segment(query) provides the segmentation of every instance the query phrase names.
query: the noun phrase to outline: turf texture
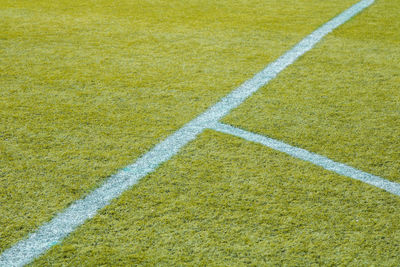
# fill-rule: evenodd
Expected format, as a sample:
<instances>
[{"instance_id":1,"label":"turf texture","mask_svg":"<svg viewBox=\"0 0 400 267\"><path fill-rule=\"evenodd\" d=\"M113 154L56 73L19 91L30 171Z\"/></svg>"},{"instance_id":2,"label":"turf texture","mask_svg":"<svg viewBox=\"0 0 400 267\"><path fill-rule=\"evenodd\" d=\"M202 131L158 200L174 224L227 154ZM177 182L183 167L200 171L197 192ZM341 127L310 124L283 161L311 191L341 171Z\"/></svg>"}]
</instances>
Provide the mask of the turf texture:
<instances>
[{"instance_id":1,"label":"turf texture","mask_svg":"<svg viewBox=\"0 0 400 267\"><path fill-rule=\"evenodd\" d=\"M14 1L0 0L0 74L0 215L0 251L4 250L48 220L75 200L82 197L99 185L109 176L133 161L161 140L203 111L320 25L356 1L155 1Z\"/></svg>"},{"instance_id":2,"label":"turf texture","mask_svg":"<svg viewBox=\"0 0 400 267\"><path fill-rule=\"evenodd\" d=\"M360 16L356 17L326 37L324 41L290 67L283 71L280 76L225 118L223 122L265 135L328 157L332 159L396 182L400 182L400 49L400 22L396 18L400 16L400 7L396 1L378 0Z\"/></svg>"},{"instance_id":3,"label":"turf texture","mask_svg":"<svg viewBox=\"0 0 400 267\"><path fill-rule=\"evenodd\" d=\"M232 136L206 130L200 137L183 149L182 153L163 165L154 173L145 178L136 186L103 210L98 215L69 236L63 243L54 247L44 256L38 259L32 266L66 265L71 266L113 265L178 266L248 266L280 265L295 266L324 265L369 266L377 265L395 266L399 260L400 228L398 224L400 201L399 197L357 181L349 179L286 155Z\"/></svg>"}]
</instances>

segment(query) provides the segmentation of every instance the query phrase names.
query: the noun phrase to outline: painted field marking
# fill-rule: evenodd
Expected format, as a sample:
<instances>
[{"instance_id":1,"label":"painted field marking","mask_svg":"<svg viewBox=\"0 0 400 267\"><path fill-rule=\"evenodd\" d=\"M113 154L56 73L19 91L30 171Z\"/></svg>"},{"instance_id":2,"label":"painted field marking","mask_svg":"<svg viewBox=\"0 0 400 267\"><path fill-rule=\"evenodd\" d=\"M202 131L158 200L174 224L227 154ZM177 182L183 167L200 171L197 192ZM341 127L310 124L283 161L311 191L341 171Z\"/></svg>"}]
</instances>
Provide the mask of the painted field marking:
<instances>
[{"instance_id":1,"label":"painted field marking","mask_svg":"<svg viewBox=\"0 0 400 267\"><path fill-rule=\"evenodd\" d=\"M281 141L247 131L222 123L216 123L210 129L227 134L233 135L252 142L258 143L273 149L287 154L291 156L311 163L333 172L368 184L385 190L393 194L400 196L400 183L392 182L378 176L373 175L354 168L345 164L336 162L328 158L297 147L292 146Z\"/></svg>"},{"instance_id":2,"label":"painted field marking","mask_svg":"<svg viewBox=\"0 0 400 267\"><path fill-rule=\"evenodd\" d=\"M130 188L142 178L154 170L161 164L165 162L178 153L181 148L194 139L207 128L211 128L223 117L239 105L260 88L276 77L279 73L305 53L310 50L326 35L347 21L372 4L375 0L362 0L323 25L302 40L296 45L249 80L244 83L196 118L188 123L154 147L135 162L111 177L102 185L84 198L77 201L32 233L25 239L18 242L0 255L0 266L22 266L31 262L63 239L86 221L96 215L98 211L106 206L114 199Z\"/></svg>"}]
</instances>

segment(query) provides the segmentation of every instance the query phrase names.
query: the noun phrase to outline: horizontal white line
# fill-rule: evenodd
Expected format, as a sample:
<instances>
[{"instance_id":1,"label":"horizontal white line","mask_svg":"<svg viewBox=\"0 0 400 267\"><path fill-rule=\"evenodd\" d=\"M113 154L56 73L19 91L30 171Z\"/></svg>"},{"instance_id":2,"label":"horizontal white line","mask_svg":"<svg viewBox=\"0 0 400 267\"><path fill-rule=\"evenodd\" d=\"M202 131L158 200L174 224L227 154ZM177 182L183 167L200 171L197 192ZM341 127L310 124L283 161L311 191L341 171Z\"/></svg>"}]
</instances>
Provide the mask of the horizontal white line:
<instances>
[{"instance_id":1,"label":"horizontal white line","mask_svg":"<svg viewBox=\"0 0 400 267\"><path fill-rule=\"evenodd\" d=\"M161 164L177 154L180 149L205 129L226 115L261 87L265 85L279 73L308 51L326 35L373 3L373 0L362 0L328 22L306 37L295 46L252 78L240 86L196 118L168 137L140 158L136 162L110 178L100 187L84 198L77 201L29 236L3 252L0 256L0 266L22 266L29 263L65 237L86 221L94 216L98 210L109 204L112 199L116 198L136 183L143 177L153 171Z\"/></svg>"},{"instance_id":2,"label":"horizontal white line","mask_svg":"<svg viewBox=\"0 0 400 267\"><path fill-rule=\"evenodd\" d=\"M312 163L325 169L350 178L361 181L368 184L385 190L393 194L400 196L400 184L393 182L387 180L378 176L373 175L354 168L345 164L336 162L330 159L303 149L295 147L280 141L244 130L228 125L220 123L215 123L210 129L220 132L236 136L252 142L258 143L268 147L287 154L299 159Z\"/></svg>"}]
</instances>

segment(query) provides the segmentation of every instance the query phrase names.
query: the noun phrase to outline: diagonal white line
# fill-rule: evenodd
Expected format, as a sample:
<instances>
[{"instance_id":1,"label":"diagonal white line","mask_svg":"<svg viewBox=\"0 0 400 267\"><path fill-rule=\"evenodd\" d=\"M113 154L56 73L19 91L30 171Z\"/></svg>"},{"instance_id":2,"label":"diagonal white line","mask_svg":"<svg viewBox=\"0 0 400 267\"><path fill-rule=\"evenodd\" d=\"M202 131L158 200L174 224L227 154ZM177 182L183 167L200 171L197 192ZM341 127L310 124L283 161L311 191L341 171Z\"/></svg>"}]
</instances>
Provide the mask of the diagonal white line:
<instances>
[{"instance_id":1,"label":"diagonal white line","mask_svg":"<svg viewBox=\"0 0 400 267\"><path fill-rule=\"evenodd\" d=\"M348 177L385 190L393 194L400 196L400 184L398 183L392 182L378 176L373 175L354 168L345 164L336 162L330 159L303 149L292 146L281 141L247 131L228 125L220 123L215 123L210 129L220 132L236 136L252 142L258 143L281 152L285 153L294 157L314 164L323 168Z\"/></svg>"},{"instance_id":2,"label":"diagonal white line","mask_svg":"<svg viewBox=\"0 0 400 267\"><path fill-rule=\"evenodd\" d=\"M325 24L306 37L295 46L252 78L240 86L196 118L158 144L134 163L110 178L100 187L81 200L77 201L67 208L26 238L3 252L0 256L0 266L22 266L29 263L64 238L87 220L91 218L102 208L109 204L111 200L119 196L145 176L157 168L161 164L177 154L182 147L192 140L205 129L215 123L250 96L261 87L265 85L283 70L312 48L326 35L372 4L375 0L362 0Z\"/></svg>"}]
</instances>

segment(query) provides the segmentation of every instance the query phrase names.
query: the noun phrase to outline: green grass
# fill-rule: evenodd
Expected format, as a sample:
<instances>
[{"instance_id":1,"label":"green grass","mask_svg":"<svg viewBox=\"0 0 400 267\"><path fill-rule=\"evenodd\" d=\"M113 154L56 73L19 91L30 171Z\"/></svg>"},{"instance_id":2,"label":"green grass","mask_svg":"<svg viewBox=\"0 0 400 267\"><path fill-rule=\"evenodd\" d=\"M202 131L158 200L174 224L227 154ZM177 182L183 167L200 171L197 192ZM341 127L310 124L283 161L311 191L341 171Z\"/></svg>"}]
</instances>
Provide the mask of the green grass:
<instances>
[{"instance_id":1,"label":"green grass","mask_svg":"<svg viewBox=\"0 0 400 267\"><path fill-rule=\"evenodd\" d=\"M305 266L313 265L396 266L399 261L400 228L398 222L400 207L400 198L384 191L333 173L286 155L232 136L206 131L179 154L103 210L95 217L72 234L61 244L54 247L44 256L35 261L31 266L51 266L56 265L77 266L109 265L120 266L132 265L161 266L181 265L242 266L278 265Z\"/></svg>"},{"instance_id":2,"label":"green grass","mask_svg":"<svg viewBox=\"0 0 400 267\"><path fill-rule=\"evenodd\" d=\"M399 23L400 7L395 1L385 0L378 0L370 8L326 37L324 41L294 64L281 73L276 79L224 119L224 122L283 141L296 146L315 152L373 174L395 181L400 183L400 46Z\"/></svg>"},{"instance_id":3,"label":"green grass","mask_svg":"<svg viewBox=\"0 0 400 267\"><path fill-rule=\"evenodd\" d=\"M306 0L176 1L10 1L0 0L0 253L100 184L109 176L130 163L253 75L309 33L356 1L312 1ZM264 147L232 136L207 131L153 173L146 177L73 233L34 262L31 266L156 265L254 265L307 265L396 266L400 260L399 197ZM375 4L328 36L317 46L227 117L224 122L278 139L397 182L400 178L400 112L399 7L394 0L376 0Z\"/></svg>"},{"instance_id":4,"label":"green grass","mask_svg":"<svg viewBox=\"0 0 400 267\"><path fill-rule=\"evenodd\" d=\"M0 0L0 76L0 215L0 251L6 249L104 181L107 177L133 161L167 136L192 119L281 54L317 27L352 4L355 0L341 1L261 1L257 0L239 1L62 1L14 1Z\"/></svg>"}]
</instances>

